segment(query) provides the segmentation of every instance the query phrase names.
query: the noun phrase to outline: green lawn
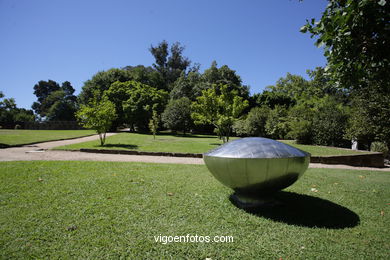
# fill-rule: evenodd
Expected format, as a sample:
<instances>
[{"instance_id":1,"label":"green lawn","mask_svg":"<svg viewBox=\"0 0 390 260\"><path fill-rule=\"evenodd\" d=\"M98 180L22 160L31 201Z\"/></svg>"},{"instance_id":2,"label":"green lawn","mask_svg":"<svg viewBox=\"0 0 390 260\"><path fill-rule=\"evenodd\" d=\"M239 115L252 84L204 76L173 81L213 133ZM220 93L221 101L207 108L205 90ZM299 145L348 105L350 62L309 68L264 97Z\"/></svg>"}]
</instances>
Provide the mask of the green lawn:
<instances>
[{"instance_id":1,"label":"green lawn","mask_svg":"<svg viewBox=\"0 0 390 260\"><path fill-rule=\"evenodd\" d=\"M151 152L167 152L190 153L204 153L211 149L215 148L223 143L216 136L196 135L190 135L186 137L169 135L157 135L155 141L152 135L129 133L121 133L114 136L108 137L104 146L100 146L99 140L70 145L58 147L54 149L73 149L77 150L82 148L97 149L107 149L130 150L146 151ZM304 145L297 145L292 142L294 141L282 141L297 147L310 153L314 156L325 155L332 155L353 154L360 153L355 151L328 147Z\"/></svg>"},{"instance_id":2,"label":"green lawn","mask_svg":"<svg viewBox=\"0 0 390 260\"><path fill-rule=\"evenodd\" d=\"M227 199L232 192L215 180L203 165L187 165L97 162L52 162L39 161L35 162L0 162L0 258L24 258L51 259L55 258L102 259L120 258L139 259L164 258L219 259L389 259L390 253L390 200L390 182L389 173L385 172L326 169L309 169L298 182L276 196L286 205L251 214L237 208ZM163 244L155 241L154 236L187 236L233 236L234 243L173 243ZM319 191L313 193L312 187Z\"/></svg>"},{"instance_id":3,"label":"green lawn","mask_svg":"<svg viewBox=\"0 0 390 260\"><path fill-rule=\"evenodd\" d=\"M95 131L91 130L16 130L0 129L0 147L4 147L11 146L27 144L49 141L80 137L95 134Z\"/></svg>"}]
</instances>

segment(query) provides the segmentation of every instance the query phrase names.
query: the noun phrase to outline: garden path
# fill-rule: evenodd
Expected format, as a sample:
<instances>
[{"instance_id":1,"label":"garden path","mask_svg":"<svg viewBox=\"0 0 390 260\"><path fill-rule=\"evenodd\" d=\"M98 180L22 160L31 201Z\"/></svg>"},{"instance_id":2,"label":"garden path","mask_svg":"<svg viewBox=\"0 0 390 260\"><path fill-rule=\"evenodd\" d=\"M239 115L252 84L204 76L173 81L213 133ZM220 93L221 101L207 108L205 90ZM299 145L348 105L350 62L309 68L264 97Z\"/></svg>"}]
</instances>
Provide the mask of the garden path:
<instances>
[{"instance_id":1,"label":"garden path","mask_svg":"<svg viewBox=\"0 0 390 260\"><path fill-rule=\"evenodd\" d=\"M83 137L74 139L46 142L30 145L0 149L0 161L23 161L42 160L65 161L105 161L128 162L166 163L183 164L204 164L203 159L199 158L177 157L155 156L133 155L111 154L88 153L75 151L49 150L55 147L60 146L95 140L98 139L98 135ZM361 170L369 170L390 171L390 167L382 168L356 167L344 165L329 165L316 163L312 163L308 166L311 168L335 168ZM117 134L115 133L107 133L107 137Z\"/></svg>"}]
</instances>

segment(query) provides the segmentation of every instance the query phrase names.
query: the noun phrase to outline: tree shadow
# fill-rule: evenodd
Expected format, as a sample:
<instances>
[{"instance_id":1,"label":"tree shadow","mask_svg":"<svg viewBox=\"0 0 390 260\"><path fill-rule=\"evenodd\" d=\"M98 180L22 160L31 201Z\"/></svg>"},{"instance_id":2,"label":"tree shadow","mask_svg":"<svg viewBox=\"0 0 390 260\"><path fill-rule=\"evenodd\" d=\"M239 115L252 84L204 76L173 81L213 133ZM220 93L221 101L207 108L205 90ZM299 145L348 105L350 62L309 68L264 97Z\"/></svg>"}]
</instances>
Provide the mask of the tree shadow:
<instances>
[{"instance_id":1,"label":"tree shadow","mask_svg":"<svg viewBox=\"0 0 390 260\"><path fill-rule=\"evenodd\" d=\"M138 145L126 144L104 144L103 147L112 148L122 148L134 150L134 149L138 149Z\"/></svg>"},{"instance_id":2,"label":"tree shadow","mask_svg":"<svg viewBox=\"0 0 390 260\"><path fill-rule=\"evenodd\" d=\"M266 198L266 200L274 202L254 207L242 207L242 205L238 205L232 198L233 194L230 199L234 205L253 215L266 218L271 220L288 224L312 228L317 228L340 229L354 227L358 225L360 221L359 215L345 207L324 199L296 193L283 191L280 191Z\"/></svg>"}]
</instances>

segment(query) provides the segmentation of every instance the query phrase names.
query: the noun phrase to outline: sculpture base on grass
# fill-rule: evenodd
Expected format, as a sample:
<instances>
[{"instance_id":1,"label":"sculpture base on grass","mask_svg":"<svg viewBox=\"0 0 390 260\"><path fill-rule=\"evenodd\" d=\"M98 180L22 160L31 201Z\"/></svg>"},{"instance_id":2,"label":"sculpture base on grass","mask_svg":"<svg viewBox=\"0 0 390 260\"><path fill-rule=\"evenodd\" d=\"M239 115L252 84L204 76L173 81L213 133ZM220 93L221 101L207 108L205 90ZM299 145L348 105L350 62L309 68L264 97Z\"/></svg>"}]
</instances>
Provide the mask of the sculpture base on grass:
<instances>
[{"instance_id":1,"label":"sculpture base on grass","mask_svg":"<svg viewBox=\"0 0 390 260\"><path fill-rule=\"evenodd\" d=\"M248 210L253 210L272 207L282 205L280 201L275 199L268 195L266 196L250 196L242 194L236 193L234 193L229 196L230 201L237 207L241 209Z\"/></svg>"}]
</instances>

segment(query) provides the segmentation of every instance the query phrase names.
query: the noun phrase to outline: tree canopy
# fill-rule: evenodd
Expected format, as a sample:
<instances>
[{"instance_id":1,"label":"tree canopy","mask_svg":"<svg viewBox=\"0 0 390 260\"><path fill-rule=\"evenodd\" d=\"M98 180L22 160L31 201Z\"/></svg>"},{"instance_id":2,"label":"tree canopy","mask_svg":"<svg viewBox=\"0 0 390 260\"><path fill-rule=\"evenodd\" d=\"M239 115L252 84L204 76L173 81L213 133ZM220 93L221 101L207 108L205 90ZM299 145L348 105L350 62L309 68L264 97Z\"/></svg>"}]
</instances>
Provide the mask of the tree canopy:
<instances>
[{"instance_id":1,"label":"tree canopy","mask_svg":"<svg viewBox=\"0 0 390 260\"><path fill-rule=\"evenodd\" d=\"M40 116L47 119L49 121L75 121L75 113L77 109L77 98L74 94L75 91L70 82L67 81L63 82L61 86L56 82L52 80L46 81L39 81L34 87L34 93L37 98L37 102L34 102L32 106L33 110Z\"/></svg>"}]
</instances>

